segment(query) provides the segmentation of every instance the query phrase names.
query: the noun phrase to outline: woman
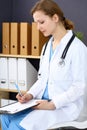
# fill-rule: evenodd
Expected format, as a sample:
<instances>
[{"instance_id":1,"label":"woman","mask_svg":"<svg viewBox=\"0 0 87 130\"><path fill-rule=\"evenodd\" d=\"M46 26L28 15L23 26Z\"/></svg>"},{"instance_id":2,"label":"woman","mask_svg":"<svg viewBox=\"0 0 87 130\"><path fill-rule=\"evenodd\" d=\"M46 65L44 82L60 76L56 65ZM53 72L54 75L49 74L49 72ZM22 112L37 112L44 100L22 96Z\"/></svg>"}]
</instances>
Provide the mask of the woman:
<instances>
[{"instance_id":1,"label":"woman","mask_svg":"<svg viewBox=\"0 0 87 130\"><path fill-rule=\"evenodd\" d=\"M84 91L86 84L86 56L87 50L85 45L78 38L73 35L73 23L65 18L64 14L63 13L57 4L52 0L39 0L32 9L32 13L34 20L37 24L37 28L42 32L44 36L51 36L51 37L47 44L45 44L42 50L40 62L40 66L38 74L38 79L36 82L27 93L21 95L23 95L24 96L17 95L17 98L19 102L23 103L28 101L34 98L35 99L39 98L40 100L37 102L40 104L34 107L33 106L33 110L29 110L13 115L15 116L10 116L6 115L2 116L2 130L10 130L14 129L19 130L45 130L56 123L71 121L77 119L83 107L83 99ZM69 49L64 49L67 48Z\"/></svg>"}]
</instances>

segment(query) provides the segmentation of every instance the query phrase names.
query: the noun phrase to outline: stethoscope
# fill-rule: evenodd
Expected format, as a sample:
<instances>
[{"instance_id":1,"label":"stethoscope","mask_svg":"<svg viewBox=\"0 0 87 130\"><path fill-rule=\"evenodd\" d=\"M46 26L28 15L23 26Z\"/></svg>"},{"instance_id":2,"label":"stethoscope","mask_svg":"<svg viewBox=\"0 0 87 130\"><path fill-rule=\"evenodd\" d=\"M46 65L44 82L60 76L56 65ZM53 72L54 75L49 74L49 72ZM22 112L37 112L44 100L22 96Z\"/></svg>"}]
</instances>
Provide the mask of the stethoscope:
<instances>
[{"instance_id":1,"label":"stethoscope","mask_svg":"<svg viewBox=\"0 0 87 130\"><path fill-rule=\"evenodd\" d=\"M65 64L65 58L69 48L71 44L75 37L75 36L74 32L71 38L67 44L63 52L61 58L60 56L60 61L58 63L59 66L63 67Z\"/></svg>"},{"instance_id":2,"label":"stethoscope","mask_svg":"<svg viewBox=\"0 0 87 130\"><path fill-rule=\"evenodd\" d=\"M66 46L64 50L63 51L62 56L61 54L60 61L58 62L58 66L59 66L63 67L65 64L65 58L69 48L71 44L75 37L75 34L73 33L72 37L71 37ZM44 56L46 50L47 44L46 42L45 47L43 53Z\"/></svg>"}]
</instances>

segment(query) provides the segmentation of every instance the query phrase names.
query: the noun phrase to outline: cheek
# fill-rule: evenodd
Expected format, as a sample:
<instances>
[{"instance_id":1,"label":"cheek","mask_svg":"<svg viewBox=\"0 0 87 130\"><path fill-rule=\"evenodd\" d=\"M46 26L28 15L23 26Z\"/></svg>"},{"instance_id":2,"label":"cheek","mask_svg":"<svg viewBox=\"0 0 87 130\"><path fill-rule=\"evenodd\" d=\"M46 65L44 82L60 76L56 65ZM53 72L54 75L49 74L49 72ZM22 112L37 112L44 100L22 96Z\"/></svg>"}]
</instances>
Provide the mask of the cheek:
<instances>
[{"instance_id":1,"label":"cheek","mask_svg":"<svg viewBox=\"0 0 87 130\"><path fill-rule=\"evenodd\" d=\"M47 26L49 26L47 27L51 29L49 30L54 30L56 27L56 23L52 21L50 21Z\"/></svg>"},{"instance_id":2,"label":"cheek","mask_svg":"<svg viewBox=\"0 0 87 130\"><path fill-rule=\"evenodd\" d=\"M48 25L48 30L50 34L54 34L52 33L54 32L56 28L55 28L54 24L50 24L52 25Z\"/></svg>"},{"instance_id":3,"label":"cheek","mask_svg":"<svg viewBox=\"0 0 87 130\"><path fill-rule=\"evenodd\" d=\"M43 27L45 32L43 32L44 37L45 36L48 36L52 34L53 34L53 32L55 29L55 24L52 22L50 21L46 23L45 24Z\"/></svg>"}]
</instances>

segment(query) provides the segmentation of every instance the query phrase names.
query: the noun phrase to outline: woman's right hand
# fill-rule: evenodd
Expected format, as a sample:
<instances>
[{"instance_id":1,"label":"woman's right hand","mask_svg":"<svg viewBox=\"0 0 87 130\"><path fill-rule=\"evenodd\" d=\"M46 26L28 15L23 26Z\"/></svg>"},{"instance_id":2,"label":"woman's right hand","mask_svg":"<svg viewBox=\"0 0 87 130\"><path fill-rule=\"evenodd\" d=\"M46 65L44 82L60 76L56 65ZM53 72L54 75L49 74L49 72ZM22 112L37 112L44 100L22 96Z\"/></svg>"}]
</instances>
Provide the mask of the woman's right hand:
<instances>
[{"instance_id":1,"label":"woman's right hand","mask_svg":"<svg viewBox=\"0 0 87 130\"><path fill-rule=\"evenodd\" d=\"M19 94L16 95L17 100L21 103L23 103L27 102L32 99L33 99L33 95L31 94L22 92L22 96Z\"/></svg>"}]
</instances>

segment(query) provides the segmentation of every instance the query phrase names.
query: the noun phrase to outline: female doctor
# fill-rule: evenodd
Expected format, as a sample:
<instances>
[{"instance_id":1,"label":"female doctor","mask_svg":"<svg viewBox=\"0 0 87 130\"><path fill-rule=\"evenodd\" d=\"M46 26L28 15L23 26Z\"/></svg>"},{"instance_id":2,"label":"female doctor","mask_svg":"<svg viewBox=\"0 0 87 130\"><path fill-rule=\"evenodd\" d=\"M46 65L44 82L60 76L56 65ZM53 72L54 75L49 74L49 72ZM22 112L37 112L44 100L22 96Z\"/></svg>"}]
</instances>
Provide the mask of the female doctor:
<instances>
[{"instance_id":1,"label":"female doctor","mask_svg":"<svg viewBox=\"0 0 87 130\"><path fill-rule=\"evenodd\" d=\"M42 50L38 75L38 79L35 84L31 87L29 91L24 94L23 94L22 98L19 94L16 96L19 102L23 103L28 101L32 99L41 99L38 101L39 105L35 106L31 111L30 109L11 116L9 115L3 115L2 118L2 130L45 130L49 128L51 126L57 123L63 122L70 121L77 119L83 107L83 99L84 91L86 84L86 61L87 49L85 45L78 38L74 36L73 31L73 23L65 18L63 13L57 4L52 0L39 0L32 9L32 13L34 20L37 24L37 29L41 31L45 37L50 36L51 36L47 44L45 44Z\"/></svg>"}]
</instances>

